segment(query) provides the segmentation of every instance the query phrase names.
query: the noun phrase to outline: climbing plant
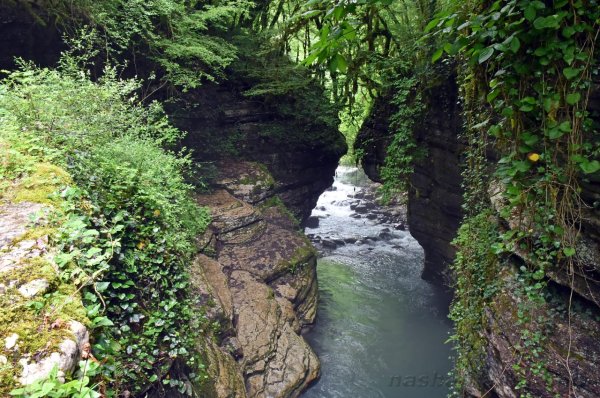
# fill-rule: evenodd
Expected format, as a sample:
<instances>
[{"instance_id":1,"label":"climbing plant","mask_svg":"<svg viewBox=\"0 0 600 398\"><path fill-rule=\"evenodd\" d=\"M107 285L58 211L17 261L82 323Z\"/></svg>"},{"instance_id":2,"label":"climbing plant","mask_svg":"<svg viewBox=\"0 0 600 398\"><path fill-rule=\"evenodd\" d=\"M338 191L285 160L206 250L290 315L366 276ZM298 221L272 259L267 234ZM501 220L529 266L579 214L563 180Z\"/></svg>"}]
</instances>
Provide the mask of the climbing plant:
<instances>
[{"instance_id":1,"label":"climbing plant","mask_svg":"<svg viewBox=\"0 0 600 398\"><path fill-rule=\"evenodd\" d=\"M499 158L491 185L493 192L484 184L467 196L467 203L478 203L472 197L483 192L490 196L508 226L504 231L500 231L491 249L495 256L514 252L523 259L518 278L522 285L523 302L518 312L522 343L517 347L519 362L512 367L522 377L515 388L525 388L531 376L541 377L552 391L552 383L543 364L537 358L545 337L540 333L532 335L528 328L531 318L530 304L543 303L548 271L562 269L573 276L582 202L580 198L579 181L600 171L600 137L588 110L590 92L599 67L596 46L598 41L600 10L598 2L568 1L564 0L549 2L522 0L487 2L473 2L462 10L440 14L430 22L427 29L450 38L433 56L434 61L447 54L463 60L463 96L468 112L477 106L478 116L466 119L470 137L479 137L484 143L491 139ZM480 306L464 306L464 301L481 299L482 292L459 290L453 309L453 318L457 322L458 374L458 388L473 369L460 359L477 349L464 326ZM472 145L467 182L477 188L477 176L485 176L485 145ZM475 284L479 281L469 272L468 262L461 261L469 251L459 237L459 253L455 268L458 284ZM480 216L468 212L464 226L475 222ZM482 261L483 270L492 267L491 261ZM485 292L490 283L482 285Z\"/></svg>"},{"instance_id":2,"label":"climbing plant","mask_svg":"<svg viewBox=\"0 0 600 398\"><path fill-rule=\"evenodd\" d=\"M389 90L390 105L394 107L394 112L390 115L389 126L391 140L386 149L386 156L383 165L380 169L380 174L384 184L383 189L384 197L390 197L408 191L410 178L412 174L415 159L422 157L425 153L424 149L418 147L414 137L414 130L422 117L425 107L422 98L422 92L425 86L424 82L428 72L426 69L418 70L416 66L417 60L411 58L407 51L405 57L394 58L394 64L389 71L390 76L386 78L386 90Z\"/></svg>"}]
</instances>

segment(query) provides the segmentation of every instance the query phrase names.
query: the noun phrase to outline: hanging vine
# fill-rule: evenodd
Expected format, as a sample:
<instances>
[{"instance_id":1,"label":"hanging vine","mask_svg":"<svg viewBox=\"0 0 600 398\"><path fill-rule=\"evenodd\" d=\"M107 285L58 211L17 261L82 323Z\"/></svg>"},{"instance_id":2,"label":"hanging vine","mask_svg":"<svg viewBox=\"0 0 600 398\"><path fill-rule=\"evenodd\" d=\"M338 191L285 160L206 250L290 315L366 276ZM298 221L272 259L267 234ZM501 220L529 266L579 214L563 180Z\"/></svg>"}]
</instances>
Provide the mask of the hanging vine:
<instances>
[{"instance_id":1,"label":"hanging vine","mask_svg":"<svg viewBox=\"0 0 600 398\"><path fill-rule=\"evenodd\" d=\"M521 378L515 388L524 390L533 375L545 381L548 390L552 392L552 379L538 358L546 336L540 331L533 333L528 329L535 306L544 302L544 291L549 271L564 272L572 279L577 265L577 242L580 230L581 211L585 205L580 197L580 181L600 171L600 138L588 111L590 93L599 65L596 47L599 35L600 7L597 1L548 1L512 0L476 3L477 12L448 13L435 17L426 28L436 35L453 36L432 57L437 61L444 53L461 58L467 74L484 84L470 90L467 84L462 87L469 116L469 104L487 104L477 108L477 123L467 123L468 135L485 141L487 136L494 141L494 149L499 158L491 185L500 193L494 205L507 226L504 231L499 231L492 246L492 255L516 254L524 260L518 275L524 300L518 309L521 343L516 348L518 361L511 367ZM489 278L481 291L458 289L452 315L457 323L455 339L459 360L457 371L459 387L473 370L473 365L460 367L460 358L473 358L472 351L480 347L472 343L472 326L483 329L483 316L472 322L481 305L469 306L464 303L481 302L482 295L490 293L493 282ZM479 188L467 190L467 203L482 203L472 198L488 191L475 176L488 175L482 168L482 147L471 140L466 183ZM481 282L473 279L483 271L474 272L468 266L474 259L463 261L466 256L472 256L472 243L464 239L467 231L462 230L457 241L459 252L455 268L459 287ZM481 220L481 212L470 212L462 228ZM469 101L468 95L485 95L476 99ZM488 256L484 247L478 258ZM465 322L469 322L470 329L465 329ZM565 365L569 367L567 351ZM489 261L479 266L485 268Z\"/></svg>"}]
</instances>

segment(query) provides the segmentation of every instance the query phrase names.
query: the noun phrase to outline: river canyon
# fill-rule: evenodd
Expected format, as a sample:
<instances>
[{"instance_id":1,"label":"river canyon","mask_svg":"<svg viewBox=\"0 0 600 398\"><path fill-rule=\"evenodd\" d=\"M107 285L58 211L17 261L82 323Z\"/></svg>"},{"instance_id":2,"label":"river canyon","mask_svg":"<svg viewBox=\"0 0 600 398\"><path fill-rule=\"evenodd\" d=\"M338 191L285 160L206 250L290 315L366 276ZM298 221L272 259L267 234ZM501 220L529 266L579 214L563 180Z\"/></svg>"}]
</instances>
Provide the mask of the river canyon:
<instances>
[{"instance_id":1,"label":"river canyon","mask_svg":"<svg viewBox=\"0 0 600 398\"><path fill-rule=\"evenodd\" d=\"M95 397L310 398L435 398L600 397L600 68L597 2L509 2L499 11L482 3L447 2L215 1L152 0L144 1L0 0L0 396L28 397L50 387L54 396L88 397L65 392L71 384ZM479 41L465 44L477 35L479 20L490 20ZM513 31L496 41L496 22ZM382 186L394 193L389 203L382 202ZM451 45L441 27L462 39ZM456 18L436 14L460 8Z\"/></svg>"},{"instance_id":2,"label":"river canyon","mask_svg":"<svg viewBox=\"0 0 600 398\"><path fill-rule=\"evenodd\" d=\"M451 366L449 345L445 344L451 325L447 318L449 295L444 289L428 283L421 278L424 258L422 248L404 227L401 219L370 212L358 213L369 209L375 212L382 209L374 201L373 185L359 168L339 166L333 186L322 194L313 213L305 232L320 250L320 257L317 262L317 272L319 284L319 304L315 324L305 336L321 360L321 379L301 397L312 398L360 397L365 398L442 398L448 394L448 373Z\"/></svg>"}]
</instances>

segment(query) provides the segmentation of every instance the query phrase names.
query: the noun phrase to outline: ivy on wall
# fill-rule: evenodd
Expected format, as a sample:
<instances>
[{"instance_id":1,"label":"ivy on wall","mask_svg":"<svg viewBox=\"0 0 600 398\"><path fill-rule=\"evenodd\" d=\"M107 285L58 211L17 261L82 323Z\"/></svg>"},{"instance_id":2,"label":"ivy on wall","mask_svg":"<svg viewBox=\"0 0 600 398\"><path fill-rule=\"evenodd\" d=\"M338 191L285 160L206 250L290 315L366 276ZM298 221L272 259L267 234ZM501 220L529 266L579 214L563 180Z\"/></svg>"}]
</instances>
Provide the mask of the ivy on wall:
<instances>
[{"instance_id":1,"label":"ivy on wall","mask_svg":"<svg viewBox=\"0 0 600 398\"><path fill-rule=\"evenodd\" d=\"M538 356L546 338L542 332L532 334L527 327L531 316L530 306L543 303L548 271L557 271L572 275L576 266L577 249L582 203L579 182L600 171L600 135L588 111L589 98L599 66L596 47L599 34L600 7L597 1L588 2L560 0L550 2L514 0L489 2L473 2L458 12L439 14L426 28L447 40L433 56L434 62L446 53L462 60L462 91L469 142L465 180L467 184L467 217L456 241L459 251L454 268L459 288L452 312L457 328L454 338L458 353L456 374L459 393L475 369L467 360L481 354L481 346L472 330L483 330L483 318L476 319L482 305L469 305L490 299L494 280L478 280L496 267L495 259L506 254L518 254L524 262L517 273L523 302L518 311L522 343L517 348L521 361L512 365L520 379L515 388L525 390L532 376L541 378L552 392L552 380ZM474 253L472 243L468 242L468 226L480 221L485 209L494 207L507 225L492 240L484 239L476 252L478 259L464 260ZM492 146L499 159L491 177L486 165L486 153ZM481 270L472 273L471 261L477 261ZM481 290L464 290L464 285L479 286Z\"/></svg>"}]
</instances>

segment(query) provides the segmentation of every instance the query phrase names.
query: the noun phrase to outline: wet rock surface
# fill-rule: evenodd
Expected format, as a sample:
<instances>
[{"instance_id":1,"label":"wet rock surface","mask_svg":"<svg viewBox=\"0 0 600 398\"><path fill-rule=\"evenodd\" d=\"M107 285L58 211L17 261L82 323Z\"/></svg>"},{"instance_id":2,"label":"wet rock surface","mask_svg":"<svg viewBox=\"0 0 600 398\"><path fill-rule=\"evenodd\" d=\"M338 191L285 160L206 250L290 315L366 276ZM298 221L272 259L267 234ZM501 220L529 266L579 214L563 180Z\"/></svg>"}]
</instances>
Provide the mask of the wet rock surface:
<instances>
[{"instance_id":1,"label":"wet rock surface","mask_svg":"<svg viewBox=\"0 0 600 398\"><path fill-rule=\"evenodd\" d=\"M275 196L272 179L261 167L249 161L226 166L228 170L244 170L243 175L259 179L252 182L252 188L246 189L246 177L229 177L221 179L222 183L213 192L198 196L198 203L209 207L213 215L209 236L202 239L214 242L214 259L202 254L198 256L192 268L192 278L197 305L205 310L210 319L217 321L221 326L215 343L204 348L210 370L215 376L211 391L218 397L297 397L319 374L319 360L300 334L302 328L314 320L317 299L316 276L316 254L310 243L301 233L297 224L280 201L269 199Z\"/></svg>"},{"instance_id":2,"label":"wet rock surface","mask_svg":"<svg viewBox=\"0 0 600 398\"><path fill-rule=\"evenodd\" d=\"M362 179L360 187L356 187L353 193L339 203L331 204L348 206L351 212L348 216L357 220L361 219L374 225L390 224L390 227L383 230L378 230L371 236L359 236L358 234L350 236L333 236L311 233L313 229L319 228L319 220L328 218L330 216L324 207L315 211L316 215L311 216L304 225L307 236L320 251L325 254L341 246L349 244L359 245L376 242L381 240L388 241L394 237L391 229L405 231L407 222L407 210L404 197L400 197L393 199L386 204L383 200L382 196L378 191L381 184Z\"/></svg>"},{"instance_id":3,"label":"wet rock surface","mask_svg":"<svg viewBox=\"0 0 600 398\"><path fill-rule=\"evenodd\" d=\"M216 180L216 184L231 190L234 195L252 204L261 199L260 195L271 196L277 194L291 211L301 220L306 219L323 191L332 184L334 171L340 158L346 151L345 139L335 126L328 125L313 117L307 119L300 115L302 110L290 113L282 112L281 106L291 109L301 105L301 100L292 94L273 102L258 97L248 98L243 92L257 83L232 76L229 80L220 84L204 84L200 89L190 92L183 102L196 105L192 108L176 108L171 111L174 123L188 133L183 144L194 150L198 162L211 165L222 174ZM264 170L249 171L236 162L229 162L232 158L261 163ZM270 189L256 189L258 181L255 176L267 170L271 180L262 180ZM314 87L314 96L319 95L319 89ZM226 179L221 178L224 170L227 174ZM232 182L239 187L232 188Z\"/></svg>"},{"instance_id":4,"label":"wet rock surface","mask_svg":"<svg viewBox=\"0 0 600 398\"><path fill-rule=\"evenodd\" d=\"M462 153L465 146L460 137L463 123L461 116L461 109L458 99L458 87L455 81L454 72L446 72L446 75L437 86L431 88L424 95L427 110L413 132L417 146L426 149L427 155L415 160L414 171L411 177L408 201L408 225L411 233L424 249L425 259L423 278L434 283L452 285L449 265L454 261L455 249L452 243L463 217L462 204L462 170L463 164Z\"/></svg>"},{"instance_id":5,"label":"wet rock surface","mask_svg":"<svg viewBox=\"0 0 600 398\"><path fill-rule=\"evenodd\" d=\"M527 373L527 384L522 390L535 397L571 397L592 398L600 396L600 381L597 376L600 365L600 347L597 343L600 336L599 310L589 308L589 303L574 301L574 306L569 312L560 301L568 299L568 294L564 292L564 296L532 309L531 322L524 326L532 335L540 330L545 330L546 336L535 362L543 363L553 381L549 384L538 376ZM480 397L485 392L499 398L517 398L521 394L515 387L525 377L511 366L522 361L516 348L522 344L520 330L513 326L519 322L517 310L522 299L509 287L514 286L514 275L504 275L503 282L505 287L495 300L492 306L485 311L487 326L485 330L485 337L487 342L485 362L481 379L473 381L467 395L471 397ZM549 312L552 316L549 324Z\"/></svg>"},{"instance_id":6,"label":"wet rock surface","mask_svg":"<svg viewBox=\"0 0 600 398\"><path fill-rule=\"evenodd\" d=\"M450 70L440 73L445 77L423 93L424 104L427 110L415 127L413 133L417 146L425 150L428 155L415 159L414 171L410 178L407 206L408 227L411 234L424 249L425 261L423 276L428 281L442 285L451 285L451 277L448 268L455 256L455 250L451 243L455 236L462 219L462 180L461 171L463 143L459 138L463 123L454 72ZM383 94L374 104L372 113L365 121L357 137L355 147L364 151L362 165L369 178L374 181L381 181L379 170L385 160L387 146L391 143L393 136L389 127L390 117L396 112L391 96Z\"/></svg>"},{"instance_id":7,"label":"wet rock surface","mask_svg":"<svg viewBox=\"0 0 600 398\"><path fill-rule=\"evenodd\" d=\"M465 147L459 136L462 126L456 84L451 74L424 96L428 110L413 132L418 146L427 149L427 156L416 161L408 199L408 219L411 234L418 240L425 252L425 279L446 284L451 277L446 268L454 259L455 251L451 244L462 218L460 165L464 163L461 154ZM569 318L558 314L551 319L556 321L550 331L545 324L534 322L529 326L531 333L548 331L548 341L540 355L540 361L548 364L549 371L556 380L556 391L546 391L539 380L532 378L530 395L535 397L570 396L566 386L572 381L576 397L599 397L597 369L599 356L597 350L599 318L573 314L570 335L568 331ZM515 346L520 343L518 336L514 335L515 323L514 309L519 301L511 282L504 280L500 297L485 313L489 326L486 330L487 356L481 379L474 382L469 393L476 398L486 393L491 396L516 397L525 393L514 389L520 378L510 366L520 359L514 357ZM572 273L556 267L547 271L549 282L569 291L573 289L574 298L581 301L581 306L596 315L600 309L600 222L600 178L596 174L581 180L581 197L585 202L581 220L581 238L576 247L577 257ZM383 95L381 100L375 103L373 112L365 122L357 138L357 147L364 150L363 165L370 178L376 181L380 180L379 169L385 158L385 149L392 139L388 129L390 117L395 111ZM589 108L597 120L600 114L600 89L595 89L591 95ZM514 220L503 220L506 226L518 228ZM568 307L568 296L557 299ZM566 360L570 340L572 345L572 355ZM490 164L495 163L493 153L489 153ZM498 209L497 198L492 195L494 206ZM363 217L358 213L352 217ZM492 189L497 193L503 190Z\"/></svg>"}]
</instances>

